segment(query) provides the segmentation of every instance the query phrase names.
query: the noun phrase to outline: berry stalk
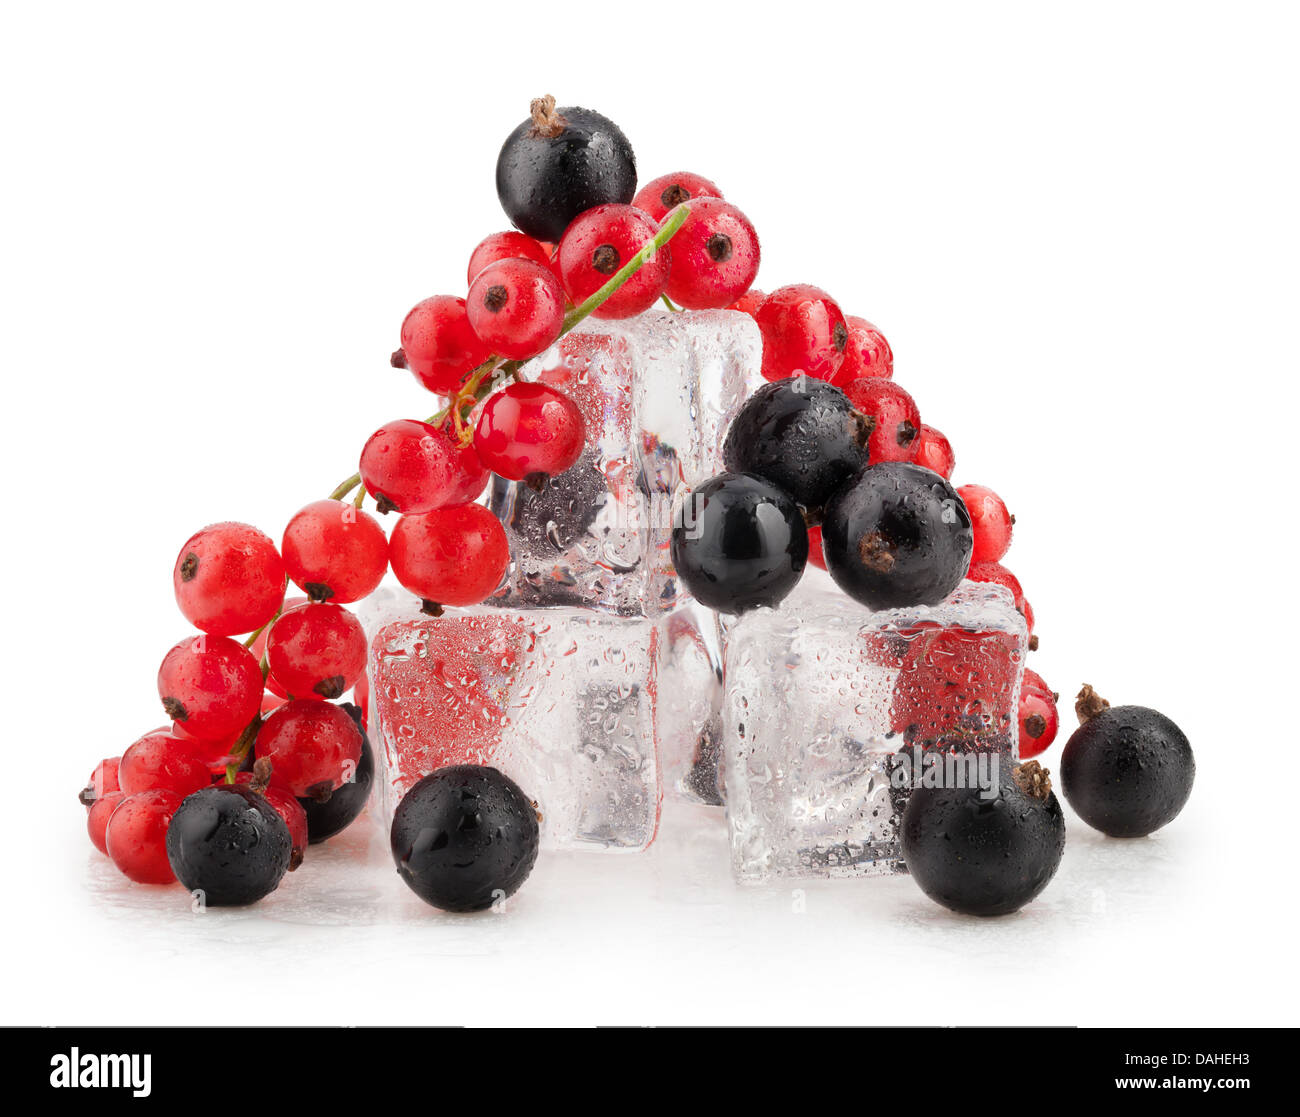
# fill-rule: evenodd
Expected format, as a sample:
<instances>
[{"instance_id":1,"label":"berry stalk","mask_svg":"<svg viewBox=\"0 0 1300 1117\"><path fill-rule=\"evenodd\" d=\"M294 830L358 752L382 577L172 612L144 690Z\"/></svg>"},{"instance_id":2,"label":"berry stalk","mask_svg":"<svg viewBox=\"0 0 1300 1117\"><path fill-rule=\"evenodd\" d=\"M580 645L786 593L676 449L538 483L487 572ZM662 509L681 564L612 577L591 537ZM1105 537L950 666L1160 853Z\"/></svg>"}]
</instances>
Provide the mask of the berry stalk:
<instances>
[{"instance_id":1,"label":"berry stalk","mask_svg":"<svg viewBox=\"0 0 1300 1117\"><path fill-rule=\"evenodd\" d=\"M226 768L224 783L233 785L236 781L237 775L263 723L263 718L259 712L242 732L231 750L231 759Z\"/></svg>"},{"instance_id":2,"label":"berry stalk","mask_svg":"<svg viewBox=\"0 0 1300 1117\"><path fill-rule=\"evenodd\" d=\"M675 208L668 216L655 236L649 241L599 289L578 305L567 312L560 335L566 334L603 304L666 245L685 223L690 211L689 205L684 204ZM504 360L495 355L490 357L472 373L452 403L426 420L430 425L440 426L450 414L458 428L462 426L464 413L488 393L505 376L517 378L524 361ZM362 483L359 471L341 482L330 494L330 499L344 500ZM364 500L364 489L357 499Z\"/></svg>"}]
</instances>

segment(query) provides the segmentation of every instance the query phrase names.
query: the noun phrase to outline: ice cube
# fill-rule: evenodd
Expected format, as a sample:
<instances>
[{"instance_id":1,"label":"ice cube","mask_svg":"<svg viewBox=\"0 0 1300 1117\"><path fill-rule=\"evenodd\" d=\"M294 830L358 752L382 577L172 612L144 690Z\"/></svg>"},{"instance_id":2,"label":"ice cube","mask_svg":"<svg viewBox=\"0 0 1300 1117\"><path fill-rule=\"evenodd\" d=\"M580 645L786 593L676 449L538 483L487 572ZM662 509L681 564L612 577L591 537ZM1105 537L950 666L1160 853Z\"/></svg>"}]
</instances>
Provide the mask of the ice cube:
<instances>
[{"instance_id":1,"label":"ice cube","mask_svg":"<svg viewBox=\"0 0 1300 1117\"><path fill-rule=\"evenodd\" d=\"M650 312L626 321L586 321L524 369L524 377L543 381L569 394L580 407L587 425L587 446L579 462L538 493L527 485L494 478L489 504L506 527L512 558L506 584L491 603L508 607L584 606L624 616L661 616L676 607L682 595L668 555L674 505L687 490L721 469L721 444L729 421L760 380L761 339L749 315L727 311L681 312Z\"/></svg>"},{"instance_id":2,"label":"ice cube","mask_svg":"<svg viewBox=\"0 0 1300 1117\"><path fill-rule=\"evenodd\" d=\"M898 827L912 779L968 779L985 787L994 765L1014 760L1016 710L1027 642L1026 624L1004 587L966 581L939 606L871 612L836 590L808 579L778 610L760 609L743 615L727 633L723 719L725 797L735 876L744 883L780 877L846 876L896 872L901 870Z\"/></svg>"},{"instance_id":3,"label":"ice cube","mask_svg":"<svg viewBox=\"0 0 1300 1117\"><path fill-rule=\"evenodd\" d=\"M487 607L450 611L438 618L422 615L408 597L404 606L369 610L371 715L382 807L387 819L413 783L441 766L463 763L492 765L512 777L539 806L543 844L549 848L640 850L653 841L661 807L660 771L654 735L660 633L655 621L577 609L518 610Z\"/></svg>"},{"instance_id":4,"label":"ice cube","mask_svg":"<svg viewBox=\"0 0 1300 1117\"><path fill-rule=\"evenodd\" d=\"M666 789L682 797L715 806L722 802L719 784L719 767L722 737L722 628L718 614L691 600L661 620L661 656L657 734Z\"/></svg>"}]
</instances>

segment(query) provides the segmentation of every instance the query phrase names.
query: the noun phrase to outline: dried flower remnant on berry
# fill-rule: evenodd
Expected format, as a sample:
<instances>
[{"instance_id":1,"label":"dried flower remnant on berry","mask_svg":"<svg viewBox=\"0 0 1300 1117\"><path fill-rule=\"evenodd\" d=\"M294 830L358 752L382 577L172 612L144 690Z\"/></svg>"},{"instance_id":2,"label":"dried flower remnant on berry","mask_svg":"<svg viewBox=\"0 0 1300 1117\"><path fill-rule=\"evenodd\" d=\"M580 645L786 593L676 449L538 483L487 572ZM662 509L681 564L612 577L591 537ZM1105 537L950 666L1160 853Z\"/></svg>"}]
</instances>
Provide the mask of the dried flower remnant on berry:
<instances>
[{"instance_id":1,"label":"dried flower remnant on berry","mask_svg":"<svg viewBox=\"0 0 1300 1117\"><path fill-rule=\"evenodd\" d=\"M1080 723L1085 723L1095 717L1110 706L1109 701L1101 697L1090 684L1084 684L1077 697L1075 705L1076 714Z\"/></svg>"},{"instance_id":2,"label":"dried flower remnant on berry","mask_svg":"<svg viewBox=\"0 0 1300 1117\"><path fill-rule=\"evenodd\" d=\"M1043 767L1035 760L1030 760L1013 769L1013 778L1021 790L1030 797L1046 801L1051 794L1052 790L1049 770Z\"/></svg>"},{"instance_id":3,"label":"dried flower remnant on berry","mask_svg":"<svg viewBox=\"0 0 1300 1117\"><path fill-rule=\"evenodd\" d=\"M532 135L548 138L555 138L562 133L567 123L563 115L558 112L556 99L553 95L548 94L530 101L530 115L532 123Z\"/></svg>"}]
</instances>

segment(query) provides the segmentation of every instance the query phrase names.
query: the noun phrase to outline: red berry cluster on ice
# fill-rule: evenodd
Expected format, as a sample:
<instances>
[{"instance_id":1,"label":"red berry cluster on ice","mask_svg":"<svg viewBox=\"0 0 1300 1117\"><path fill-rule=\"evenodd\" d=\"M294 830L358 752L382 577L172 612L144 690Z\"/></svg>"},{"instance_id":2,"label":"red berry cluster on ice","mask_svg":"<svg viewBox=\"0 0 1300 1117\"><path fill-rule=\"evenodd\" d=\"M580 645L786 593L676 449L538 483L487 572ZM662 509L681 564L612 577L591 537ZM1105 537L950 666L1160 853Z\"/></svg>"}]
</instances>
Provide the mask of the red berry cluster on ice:
<instances>
[{"instance_id":1,"label":"red berry cluster on ice","mask_svg":"<svg viewBox=\"0 0 1300 1117\"><path fill-rule=\"evenodd\" d=\"M289 517L279 541L238 521L213 524L188 538L177 553L173 577L176 604L193 629L165 653L157 674L158 697L169 722L97 766L83 795L91 840L132 881L154 884L201 881L211 903L244 902L273 890L285 870L298 867L307 843L336 833L361 811L366 790L350 791L369 763L364 717L344 696L365 707L366 636L349 606L374 592L389 571L431 611L483 602L499 588L511 558L503 526L480 501L492 475L538 487L576 464L587 442L582 412L554 385L522 379L522 366L587 317L629 318L661 302L672 311L728 308L752 315L763 338L762 376L772 382L801 373L840 388L863 423L870 463L915 463L950 478L955 456L944 434L922 422L916 401L893 380L893 353L883 334L864 318L846 316L826 291L801 283L765 294L752 288L762 255L754 223L708 179L682 171L636 187L635 164L622 132L600 115L542 98L507 141L496 169L498 193L516 230L488 235L470 253L466 294L425 297L405 315L391 360L441 400L434 416L385 422L361 446L357 473ZM1008 586L1032 628L1032 612L1014 576L999 564L1010 543L1012 519L996 493L979 486L965 486L976 544L969 577ZM1043 750L1056 733L1055 696L1036 682L1021 701L1022 754ZM459 894L454 865L431 865L418 881L409 858L399 861L413 888L455 908L474 903ZM211 834L230 834L231 863L265 874L264 881L223 880L206 859ZM462 778L511 806L520 797L472 773ZM516 817L501 829L535 844L537 828ZM369 499L379 514L398 513L390 533L364 508ZM811 559L824 566L819 528L811 528ZM429 809L451 809L442 790L429 788ZM306 596L285 598L290 583Z\"/></svg>"}]
</instances>

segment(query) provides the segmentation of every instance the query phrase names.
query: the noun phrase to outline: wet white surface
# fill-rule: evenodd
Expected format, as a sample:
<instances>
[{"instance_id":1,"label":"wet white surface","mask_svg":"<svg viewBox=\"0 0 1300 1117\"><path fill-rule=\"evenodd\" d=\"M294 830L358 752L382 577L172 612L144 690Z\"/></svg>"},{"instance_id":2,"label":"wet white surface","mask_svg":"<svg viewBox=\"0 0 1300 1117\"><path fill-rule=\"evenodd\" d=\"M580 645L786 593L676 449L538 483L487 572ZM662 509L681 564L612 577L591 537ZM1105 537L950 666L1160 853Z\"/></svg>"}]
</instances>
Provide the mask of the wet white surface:
<instances>
[{"instance_id":1,"label":"wet white surface","mask_svg":"<svg viewBox=\"0 0 1300 1117\"><path fill-rule=\"evenodd\" d=\"M500 911L460 917L436 912L407 891L392 868L383 834L368 815L332 843L312 848L304 865L255 908L195 913L182 889L130 885L95 851L70 850L69 881L52 896L66 913L49 932L67 941L67 965L19 992L19 1017L44 1022L226 1022L195 985L224 973L254 980L263 993L257 1010L273 1022L373 1023L537 1022L1066 1023L1187 1023L1286 1017L1288 1007L1260 1000L1276 931L1258 894L1247 914L1225 849L1204 841L1193 808L1158 837L1129 843L1104 839L1071 818L1064 867L1041 898L1017 915L997 920L964 919L935 906L905 877L783 883L782 887L739 887L731 881L720 813L679 803L667 809L660 840L646 854L545 855L523 890Z\"/></svg>"}]
</instances>

